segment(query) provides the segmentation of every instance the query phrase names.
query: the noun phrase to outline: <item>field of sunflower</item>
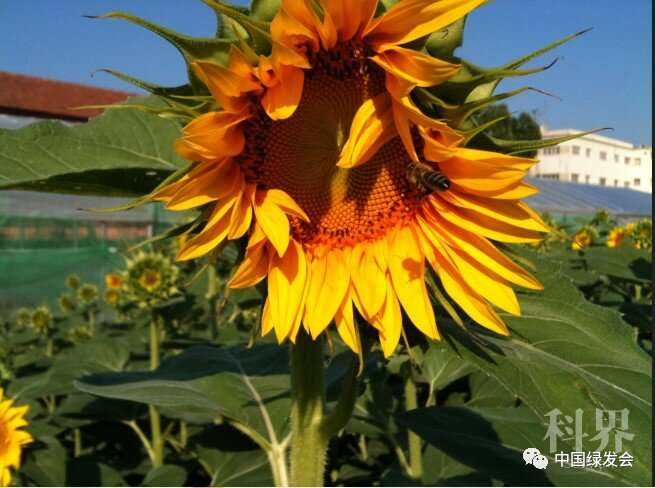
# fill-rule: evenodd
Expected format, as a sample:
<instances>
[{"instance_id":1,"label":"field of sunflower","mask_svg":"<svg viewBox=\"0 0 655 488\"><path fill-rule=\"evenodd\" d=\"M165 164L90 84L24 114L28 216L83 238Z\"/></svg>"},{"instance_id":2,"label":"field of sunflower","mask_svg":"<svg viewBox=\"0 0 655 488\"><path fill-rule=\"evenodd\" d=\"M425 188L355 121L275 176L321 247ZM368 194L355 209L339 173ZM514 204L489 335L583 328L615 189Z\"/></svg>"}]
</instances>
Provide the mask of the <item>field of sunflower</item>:
<instances>
[{"instance_id":1,"label":"field of sunflower","mask_svg":"<svg viewBox=\"0 0 655 488\"><path fill-rule=\"evenodd\" d=\"M440 485L511 486L650 486L652 469L651 412L652 221L618 222L605 212L573 225L535 212L521 200L538 191L522 179L537 161L520 155L570 139L506 141L486 133L497 120L480 124L477 113L524 90L495 94L502 78L526 76L549 68L522 68L527 62L581 35L577 33L500 67L484 68L454 55L463 40L466 15L485 0L255 0L250 9L204 0L219 20L216 38L192 38L118 11L103 15L141 25L175 45L188 64L189 84L165 88L111 70L114 75L150 92L75 128L47 122L0 133L0 177L4 188L130 197L117 211L158 202L181 215L179 223L154 239L121 249L125 262L99 283L86 283L73 273L61 285L57 310L45 306L14 311L0 317L0 486L423 486ZM526 450L536 449L540 459L526 458Z\"/></svg>"}]
</instances>

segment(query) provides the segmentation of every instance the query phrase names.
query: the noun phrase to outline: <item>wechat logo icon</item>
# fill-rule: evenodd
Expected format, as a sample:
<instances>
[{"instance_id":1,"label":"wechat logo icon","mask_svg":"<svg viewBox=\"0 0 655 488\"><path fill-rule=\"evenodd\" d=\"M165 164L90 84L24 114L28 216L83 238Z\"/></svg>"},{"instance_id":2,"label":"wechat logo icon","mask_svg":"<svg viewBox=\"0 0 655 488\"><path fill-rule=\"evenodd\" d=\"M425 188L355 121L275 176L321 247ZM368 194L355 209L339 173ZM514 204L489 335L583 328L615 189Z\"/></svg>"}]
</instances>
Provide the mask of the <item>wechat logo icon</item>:
<instances>
[{"instance_id":1,"label":"wechat logo icon","mask_svg":"<svg viewBox=\"0 0 655 488\"><path fill-rule=\"evenodd\" d=\"M523 457L525 464L529 464L533 465L536 469L545 469L548 464L548 458L542 455L538 449L534 448L528 448L523 452Z\"/></svg>"}]
</instances>

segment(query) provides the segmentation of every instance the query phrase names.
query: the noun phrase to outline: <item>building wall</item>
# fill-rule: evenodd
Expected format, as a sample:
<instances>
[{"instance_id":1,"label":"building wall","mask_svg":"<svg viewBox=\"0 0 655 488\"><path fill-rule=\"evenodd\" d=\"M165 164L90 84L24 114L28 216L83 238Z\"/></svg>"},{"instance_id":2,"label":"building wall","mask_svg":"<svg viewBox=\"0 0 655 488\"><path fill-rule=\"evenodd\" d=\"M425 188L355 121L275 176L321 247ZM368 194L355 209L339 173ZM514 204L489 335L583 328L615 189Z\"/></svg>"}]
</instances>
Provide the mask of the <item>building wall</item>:
<instances>
[{"instance_id":1,"label":"building wall","mask_svg":"<svg viewBox=\"0 0 655 488\"><path fill-rule=\"evenodd\" d=\"M529 174L536 177L585 184L614 187L621 187L652 193L652 147L638 147L626 142L598 135L588 135L557 146L540 150L537 157L541 162L530 170ZM542 129L543 138L551 138L581 133L573 129L556 130Z\"/></svg>"}]
</instances>

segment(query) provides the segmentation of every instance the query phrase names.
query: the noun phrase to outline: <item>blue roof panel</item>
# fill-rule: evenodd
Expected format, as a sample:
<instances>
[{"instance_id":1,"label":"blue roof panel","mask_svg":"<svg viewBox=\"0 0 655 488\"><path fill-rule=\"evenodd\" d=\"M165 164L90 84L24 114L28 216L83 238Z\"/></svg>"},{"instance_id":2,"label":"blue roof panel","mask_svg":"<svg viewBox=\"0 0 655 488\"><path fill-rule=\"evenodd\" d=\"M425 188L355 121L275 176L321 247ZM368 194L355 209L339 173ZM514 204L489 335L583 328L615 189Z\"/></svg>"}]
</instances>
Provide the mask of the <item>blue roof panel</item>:
<instances>
[{"instance_id":1,"label":"blue roof panel","mask_svg":"<svg viewBox=\"0 0 655 488\"><path fill-rule=\"evenodd\" d=\"M525 201L536 210L543 212L573 214L593 213L602 209L616 215L652 216L652 194L624 188L606 187L534 178L530 177L525 180L538 188L541 192Z\"/></svg>"}]
</instances>

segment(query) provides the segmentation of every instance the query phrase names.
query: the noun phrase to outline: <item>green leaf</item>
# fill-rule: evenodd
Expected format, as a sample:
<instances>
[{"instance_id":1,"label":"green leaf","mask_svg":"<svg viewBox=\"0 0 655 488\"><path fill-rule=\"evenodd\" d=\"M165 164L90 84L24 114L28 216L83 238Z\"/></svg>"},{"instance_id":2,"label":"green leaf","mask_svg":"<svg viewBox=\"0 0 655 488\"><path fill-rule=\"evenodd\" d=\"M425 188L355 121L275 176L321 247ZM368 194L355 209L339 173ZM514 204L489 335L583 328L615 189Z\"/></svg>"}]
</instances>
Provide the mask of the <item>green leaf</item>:
<instances>
[{"instance_id":1,"label":"green leaf","mask_svg":"<svg viewBox=\"0 0 655 488\"><path fill-rule=\"evenodd\" d=\"M281 0L252 0L251 8L250 8L252 17L258 20L268 22L272 21L274 17L277 13L280 7Z\"/></svg>"},{"instance_id":2,"label":"green leaf","mask_svg":"<svg viewBox=\"0 0 655 488\"><path fill-rule=\"evenodd\" d=\"M185 485L187 478L186 470L182 467L177 465L165 464L149 471L142 483L142 486L149 487L179 487Z\"/></svg>"},{"instance_id":3,"label":"green leaf","mask_svg":"<svg viewBox=\"0 0 655 488\"><path fill-rule=\"evenodd\" d=\"M435 392L445 387L452 382L469 374L476 370L471 364L455 355L440 342L436 343L431 343L429 349L425 354L421 366L422 374L429 386L429 393L431 397Z\"/></svg>"},{"instance_id":4,"label":"green leaf","mask_svg":"<svg viewBox=\"0 0 655 488\"><path fill-rule=\"evenodd\" d=\"M398 421L419 435L442 453L442 459L435 459L438 453L428 461L430 465L446 465L448 469L435 472L432 468L426 473L428 477L438 475L439 479L423 479L428 485L438 481L448 486L452 484L451 477L469 476L474 472L500 482L506 486L606 486L629 485L620 475L621 469L564 468L555 462L555 455L549 453L548 439L544 439L545 428L540 419L525 407L516 408L430 407L407 412L399 417ZM524 462L522 455L526 448L536 448L550 460L547 469L542 471Z\"/></svg>"},{"instance_id":5,"label":"green leaf","mask_svg":"<svg viewBox=\"0 0 655 488\"><path fill-rule=\"evenodd\" d=\"M215 62L219 64L227 64L229 49L232 44L232 40L213 37L205 38L196 38L179 33L136 16L123 12L109 12L109 13L90 18L103 19L121 19L138 25L160 36L174 46L182 55L186 61L189 73L189 77L193 84L197 84L197 80L191 68L191 63L197 60L206 60Z\"/></svg>"},{"instance_id":6,"label":"green leaf","mask_svg":"<svg viewBox=\"0 0 655 488\"><path fill-rule=\"evenodd\" d=\"M36 377L26 377L12 383L11 390L13 396L23 399L32 399L50 395L61 395L71 393L75 391L73 383L79 377L93 373L109 371L120 371L124 369L129 359L129 350L125 340L117 338L104 338L100 337L76 347L57 356L52 367L45 373Z\"/></svg>"},{"instance_id":7,"label":"green leaf","mask_svg":"<svg viewBox=\"0 0 655 488\"><path fill-rule=\"evenodd\" d=\"M600 128L582 133L558 137L535 140L506 140L498 138L482 133L471 140L469 146L479 149L498 152L515 155L520 154L558 145L562 143L606 130L610 130L607 128Z\"/></svg>"},{"instance_id":8,"label":"green leaf","mask_svg":"<svg viewBox=\"0 0 655 488\"><path fill-rule=\"evenodd\" d=\"M469 384L471 397L466 404L471 407L507 407L514 406L517 400L516 396L497 380L481 371L477 371L469 376Z\"/></svg>"},{"instance_id":9,"label":"green leaf","mask_svg":"<svg viewBox=\"0 0 655 488\"><path fill-rule=\"evenodd\" d=\"M458 74L447 82L435 87L431 91L444 100L453 104L458 104L474 101L491 96L498 85L504 78L530 75L547 70L554 65L557 59L546 66L521 70L519 68L530 61L580 36L589 30L585 30L563 38L547 46L499 67L489 68L478 66L465 60L461 60L462 68Z\"/></svg>"},{"instance_id":10,"label":"green leaf","mask_svg":"<svg viewBox=\"0 0 655 488\"><path fill-rule=\"evenodd\" d=\"M78 389L98 396L135 401L159 406L166 415L197 422L210 422L224 417L241 427L245 427L249 434L263 444L279 443L286 433L288 425L288 414L290 406L288 395L289 387L287 349L270 343L248 349L241 347L215 349L202 346L189 348L181 354L164 362L158 370L151 372L132 372L97 374L83 378L75 383Z\"/></svg>"},{"instance_id":11,"label":"green leaf","mask_svg":"<svg viewBox=\"0 0 655 488\"><path fill-rule=\"evenodd\" d=\"M642 284L651 284L651 255L648 251L635 249L627 246L622 246L617 248L597 247L593 247L585 249L584 254L584 258L587 263L588 267L600 274L619 279Z\"/></svg>"},{"instance_id":12,"label":"green leaf","mask_svg":"<svg viewBox=\"0 0 655 488\"><path fill-rule=\"evenodd\" d=\"M634 440L624 443L624 447L635 457L634 468L612 471L618 482L643 484L649 479L651 468L651 445L649 432L651 423L651 363L648 356L636 343L632 327L623 322L616 311L594 305L586 301L561 271L559 266L540 255L525 250L521 253L537 263L537 276L546 289L542 292L521 294L522 317L504 316L514 335L506 338L488 333L467 335L459 329L451 328L450 337L457 353L500 382L515 395L545 423L547 413L557 409L574 419L577 408L583 410L582 429L590 435L584 438L582 451L598 451L599 440L591 441L598 431L596 427L596 410L629 410L629 432L634 434Z\"/></svg>"},{"instance_id":13,"label":"green leaf","mask_svg":"<svg viewBox=\"0 0 655 488\"><path fill-rule=\"evenodd\" d=\"M101 116L81 125L70 127L58 122L41 122L16 130L0 129L0 189L35 189L46 192L50 191L85 194L110 195L133 195L146 192L156 186L162 177L177 170L186 164L173 150L173 141L179 136L180 128L177 123L134 109L109 109ZM145 103L153 107L158 106L157 100L149 99L132 99L130 103Z\"/></svg>"},{"instance_id":14,"label":"green leaf","mask_svg":"<svg viewBox=\"0 0 655 488\"><path fill-rule=\"evenodd\" d=\"M456 62L457 58L454 54L455 50L462 45L463 41L464 31L467 17L465 16L445 28L430 35L426 42L425 46L429 54L436 58L451 62Z\"/></svg>"},{"instance_id":15,"label":"green leaf","mask_svg":"<svg viewBox=\"0 0 655 488\"><path fill-rule=\"evenodd\" d=\"M274 484L268 457L264 451L231 451L199 447L197 451L199 457L211 473L211 481L210 486L270 486Z\"/></svg>"}]
</instances>

